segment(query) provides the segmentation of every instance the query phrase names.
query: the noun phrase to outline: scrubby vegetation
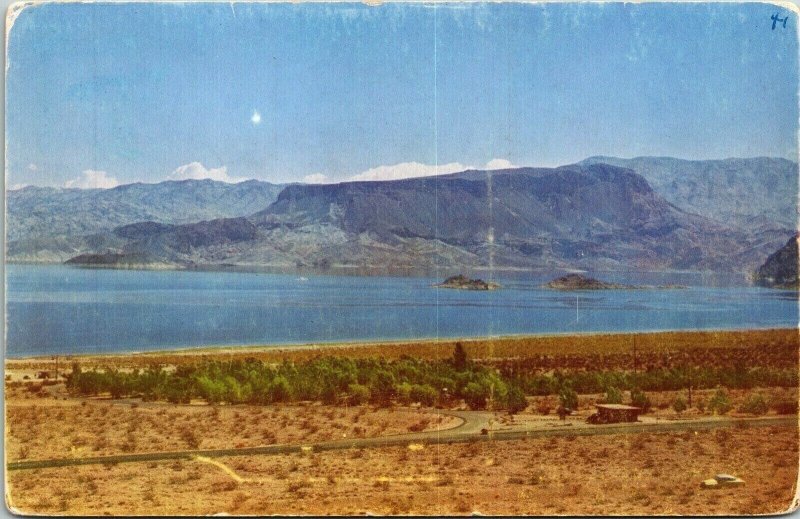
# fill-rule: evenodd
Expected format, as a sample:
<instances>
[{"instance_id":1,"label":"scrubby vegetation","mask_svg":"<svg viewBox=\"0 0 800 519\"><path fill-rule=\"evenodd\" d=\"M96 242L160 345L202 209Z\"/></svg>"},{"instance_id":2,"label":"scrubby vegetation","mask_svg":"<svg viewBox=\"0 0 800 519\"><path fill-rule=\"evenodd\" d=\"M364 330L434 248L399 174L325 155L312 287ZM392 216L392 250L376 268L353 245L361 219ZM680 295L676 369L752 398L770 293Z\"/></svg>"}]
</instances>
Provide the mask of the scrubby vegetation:
<instances>
[{"instance_id":1,"label":"scrubby vegetation","mask_svg":"<svg viewBox=\"0 0 800 519\"><path fill-rule=\"evenodd\" d=\"M457 342L451 358L440 360L423 360L405 356L398 359L348 358L327 356L296 362L287 360L277 363L251 358L239 358L227 361L209 359L193 364L182 364L169 371L158 365L126 372L111 368L83 371L76 364L68 380L68 388L73 394L85 395L110 394L113 398L129 397L185 403L193 399L203 399L210 403L238 403L269 404L278 402L319 401L327 404L382 405L419 403L425 406L450 405L463 400L472 409L505 409L513 413L524 410L528 404L526 396L558 395L560 406L577 410L577 394L604 394L607 403L621 403L624 392L630 392L631 403L647 411L651 406L646 392L721 388L708 404L709 410L723 415L732 409L723 389L749 389L757 387L798 387L798 370L768 365L748 367L740 362L688 367L684 365L647 368L643 370L617 369L543 369L529 361L477 362L469 359L463 346ZM760 402L753 402L748 412L761 412ZM686 409L681 401L676 407Z\"/></svg>"},{"instance_id":2,"label":"scrubby vegetation","mask_svg":"<svg viewBox=\"0 0 800 519\"><path fill-rule=\"evenodd\" d=\"M444 361L425 361L409 358L396 360L354 359L327 357L301 363L286 361L276 365L253 359L222 361L205 361L193 366L183 365L171 372L157 366L127 372L111 369L84 371L76 364L68 378L67 387L73 394L90 395L109 393L113 398L140 397L146 400L164 400L175 403L187 403L196 397L211 403L233 403L268 404L280 402L321 401L327 404L349 403L355 405L367 403L384 406L394 403L410 404L416 402L429 407L463 398L472 409L505 409L511 412L519 412L527 407L524 391L512 381L497 374L495 370L469 362L457 348L453 359Z\"/></svg>"},{"instance_id":3,"label":"scrubby vegetation","mask_svg":"<svg viewBox=\"0 0 800 519\"><path fill-rule=\"evenodd\" d=\"M500 375L506 377L522 388L527 395L541 396L557 394L564 385L568 383L578 394L594 394L611 392L613 397L613 390L630 391L636 389L649 392L682 390L691 387L695 389L711 389L721 386L731 389L750 389L758 387L795 387L799 384L797 368L753 367L736 366L732 367L694 367L690 369L683 367L657 368L638 372L624 369L596 370L528 370L507 365L500 368Z\"/></svg>"}]
</instances>

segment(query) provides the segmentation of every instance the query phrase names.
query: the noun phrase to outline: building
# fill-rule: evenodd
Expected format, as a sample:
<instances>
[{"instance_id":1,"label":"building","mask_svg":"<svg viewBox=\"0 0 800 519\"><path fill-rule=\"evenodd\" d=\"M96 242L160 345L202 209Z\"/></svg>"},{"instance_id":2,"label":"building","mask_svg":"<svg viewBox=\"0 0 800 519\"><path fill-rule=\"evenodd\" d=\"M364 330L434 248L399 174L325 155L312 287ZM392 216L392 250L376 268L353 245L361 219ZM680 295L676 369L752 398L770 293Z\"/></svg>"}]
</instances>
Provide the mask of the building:
<instances>
[{"instance_id":1,"label":"building","mask_svg":"<svg viewBox=\"0 0 800 519\"><path fill-rule=\"evenodd\" d=\"M627 422L637 422L639 414L642 412L641 408L627 405L617 404L596 404L597 412L589 417L587 423L598 424L618 423Z\"/></svg>"}]
</instances>

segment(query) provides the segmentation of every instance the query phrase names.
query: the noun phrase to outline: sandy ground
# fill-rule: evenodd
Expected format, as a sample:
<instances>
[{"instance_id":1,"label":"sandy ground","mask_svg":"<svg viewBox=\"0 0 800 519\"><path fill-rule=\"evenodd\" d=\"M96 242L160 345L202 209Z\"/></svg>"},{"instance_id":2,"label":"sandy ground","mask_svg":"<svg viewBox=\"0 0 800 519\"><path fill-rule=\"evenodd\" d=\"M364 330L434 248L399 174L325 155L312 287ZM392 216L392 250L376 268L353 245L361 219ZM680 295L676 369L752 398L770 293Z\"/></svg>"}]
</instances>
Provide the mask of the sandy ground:
<instances>
[{"instance_id":1,"label":"sandy ground","mask_svg":"<svg viewBox=\"0 0 800 519\"><path fill-rule=\"evenodd\" d=\"M12 471L7 473L7 501L22 513L147 515L152 514L427 514L751 514L784 512L792 506L798 469L798 431L796 427L730 428L714 431L579 437L571 436L510 441L430 446L412 444L404 447L171 462L150 462ZM171 450L245 447L284 443L304 443L451 428L461 421L432 409L404 408L389 409L329 407L316 404L283 406L233 406L181 405L67 397L62 384L39 387L35 371L55 368L52 358L6 360L6 459L10 461ZM723 365L743 361L747 366L784 366L797 364L798 330L762 330L738 332L683 332L479 339L463 341L470 358L499 362L505 358L528 359L538 366L562 365L581 370L584 363L630 369L632 359L658 364L677 352L700 364ZM455 341L421 341L412 343L203 350L135 355L85 356L78 358L83 368L113 366L126 370L155 363L168 367L209 358L254 357L270 361L307 359L324 355L450 358ZM552 425L558 397L530 397L527 411L512 418L497 413L492 419L498 428ZM694 408L678 414L670 407L678 396L687 397L685 392L648 393L654 408L642 421L704 417L709 412ZM728 391L735 410L752 392L761 393L768 403L798 400L797 388L757 388L746 391ZM729 472L746 480L745 488L700 491L699 482L720 472ZM580 395L578 412L566 421L581 425L603 395ZM694 391L694 403L708 402L714 390ZM61 373L71 359L59 358Z\"/></svg>"},{"instance_id":2,"label":"sandy ground","mask_svg":"<svg viewBox=\"0 0 800 519\"><path fill-rule=\"evenodd\" d=\"M7 433L6 458L11 461L161 451L250 447L282 443L309 443L346 438L356 438L451 428L462 423L460 419L438 413L433 409L375 409L370 407L292 406L244 406L175 405L163 403L128 403L103 399L65 399L66 393L61 385L47 387L40 397L20 387L6 389Z\"/></svg>"},{"instance_id":3,"label":"sandy ground","mask_svg":"<svg viewBox=\"0 0 800 519\"><path fill-rule=\"evenodd\" d=\"M140 463L15 471L9 473L12 507L22 513L95 514L368 514L533 514L751 514L784 512L792 506L798 465L798 431L796 427L736 428L722 430L675 433L553 438L431 446L413 445L402 447L272 456L234 457L192 461ZM747 481L744 487L701 491L699 482L720 472L732 473Z\"/></svg>"}]
</instances>

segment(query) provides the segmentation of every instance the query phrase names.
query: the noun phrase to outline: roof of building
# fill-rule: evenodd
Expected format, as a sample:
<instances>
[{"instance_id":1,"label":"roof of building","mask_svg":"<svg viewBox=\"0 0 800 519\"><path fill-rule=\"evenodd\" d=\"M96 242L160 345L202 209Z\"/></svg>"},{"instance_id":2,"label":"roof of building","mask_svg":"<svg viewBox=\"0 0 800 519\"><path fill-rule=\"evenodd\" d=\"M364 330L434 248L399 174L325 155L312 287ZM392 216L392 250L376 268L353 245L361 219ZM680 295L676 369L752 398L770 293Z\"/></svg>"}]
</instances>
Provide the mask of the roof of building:
<instances>
[{"instance_id":1,"label":"roof of building","mask_svg":"<svg viewBox=\"0 0 800 519\"><path fill-rule=\"evenodd\" d=\"M596 404L596 407L599 408L614 410L636 410L640 412L641 408L627 405L619 404Z\"/></svg>"}]
</instances>

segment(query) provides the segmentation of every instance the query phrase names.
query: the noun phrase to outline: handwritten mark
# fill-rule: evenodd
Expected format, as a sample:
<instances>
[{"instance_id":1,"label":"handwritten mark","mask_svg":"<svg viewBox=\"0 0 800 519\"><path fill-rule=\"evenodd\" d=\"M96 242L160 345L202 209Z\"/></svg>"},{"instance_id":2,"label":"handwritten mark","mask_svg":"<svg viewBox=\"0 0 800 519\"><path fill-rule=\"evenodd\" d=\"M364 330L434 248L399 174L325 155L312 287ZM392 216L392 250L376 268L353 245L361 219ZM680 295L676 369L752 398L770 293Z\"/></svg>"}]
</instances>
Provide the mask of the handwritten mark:
<instances>
[{"instance_id":1,"label":"handwritten mark","mask_svg":"<svg viewBox=\"0 0 800 519\"><path fill-rule=\"evenodd\" d=\"M776 13L771 16L772 24L772 30L775 30L776 26L778 23L782 23L783 28L785 29L788 18L788 15L781 19L778 15L778 13Z\"/></svg>"}]
</instances>

